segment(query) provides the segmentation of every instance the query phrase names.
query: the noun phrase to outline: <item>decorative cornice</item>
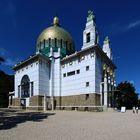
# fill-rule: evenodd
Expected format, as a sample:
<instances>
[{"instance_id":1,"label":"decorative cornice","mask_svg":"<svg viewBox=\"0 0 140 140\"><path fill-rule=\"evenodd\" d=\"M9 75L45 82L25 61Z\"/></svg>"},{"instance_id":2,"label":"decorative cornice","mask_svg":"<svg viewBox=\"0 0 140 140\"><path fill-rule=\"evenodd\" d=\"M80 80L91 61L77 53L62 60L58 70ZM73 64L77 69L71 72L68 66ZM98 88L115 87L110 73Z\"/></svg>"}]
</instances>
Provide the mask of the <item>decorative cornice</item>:
<instances>
[{"instance_id":1,"label":"decorative cornice","mask_svg":"<svg viewBox=\"0 0 140 140\"><path fill-rule=\"evenodd\" d=\"M103 51L97 43L96 45L86 48L80 51L68 56L64 57L61 61L62 62L64 62L72 58L77 57L87 52L96 51L98 55L100 55L104 60L106 64L111 65L114 69L118 68L116 66L108 57Z\"/></svg>"},{"instance_id":2,"label":"decorative cornice","mask_svg":"<svg viewBox=\"0 0 140 140\"><path fill-rule=\"evenodd\" d=\"M49 62L50 61L48 57L39 53L31 56L27 59L23 61L22 61L14 66L13 69L13 70L17 70L32 62L39 59L39 58L47 60Z\"/></svg>"}]
</instances>

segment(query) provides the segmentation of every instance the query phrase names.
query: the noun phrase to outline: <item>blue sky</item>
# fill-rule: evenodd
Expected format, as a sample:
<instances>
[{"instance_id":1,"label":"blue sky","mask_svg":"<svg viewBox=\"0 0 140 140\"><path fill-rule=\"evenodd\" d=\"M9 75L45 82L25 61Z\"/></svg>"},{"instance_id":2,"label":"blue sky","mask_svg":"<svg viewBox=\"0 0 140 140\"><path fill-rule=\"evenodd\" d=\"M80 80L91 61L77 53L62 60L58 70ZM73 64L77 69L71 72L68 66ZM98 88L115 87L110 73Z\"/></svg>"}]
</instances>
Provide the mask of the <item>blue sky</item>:
<instances>
[{"instance_id":1,"label":"blue sky","mask_svg":"<svg viewBox=\"0 0 140 140\"><path fill-rule=\"evenodd\" d=\"M89 9L93 10L96 17L96 23L100 37L100 45L102 46L105 36L109 36L111 43L111 47L113 51L114 62L117 66L117 83L127 80L134 84L138 93L140 93L140 84L139 80L140 76L140 31L140 7L139 9L140 1L138 0L104 0L88 0L84 1L78 0L68 0L70 1L62 0L0 0L0 56L6 57L6 62L0 66L0 70L1 69L10 74L14 74L11 69L14 65L16 63L27 58L31 55L35 53L35 46L37 38L43 29L51 25L53 17L57 14L60 20L61 24L66 30L70 32L73 38L77 50L81 49L82 43L82 34L85 27L87 12Z\"/></svg>"}]
</instances>

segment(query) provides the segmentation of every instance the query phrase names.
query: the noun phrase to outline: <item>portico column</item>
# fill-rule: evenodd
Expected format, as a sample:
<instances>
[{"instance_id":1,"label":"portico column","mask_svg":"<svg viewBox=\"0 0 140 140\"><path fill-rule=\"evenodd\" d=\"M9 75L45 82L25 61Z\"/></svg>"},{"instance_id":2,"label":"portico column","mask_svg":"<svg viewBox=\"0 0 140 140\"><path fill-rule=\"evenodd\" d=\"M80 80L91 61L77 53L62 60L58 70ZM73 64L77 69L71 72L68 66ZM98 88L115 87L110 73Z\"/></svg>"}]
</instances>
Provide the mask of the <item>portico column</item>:
<instances>
[{"instance_id":1,"label":"portico column","mask_svg":"<svg viewBox=\"0 0 140 140\"><path fill-rule=\"evenodd\" d=\"M50 51L51 62L50 71L50 94L51 100L52 112L54 109L54 98L53 95L54 97L53 92L53 80L54 82L53 77L53 66L54 64L53 51L51 46Z\"/></svg>"},{"instance_id":2,"label":"portico column","mask_svg":"<svg viewBox=\"0 0 140 140\"><path fill-rule=\"evenodd\" d=\"M112 94L111 100L112 98L112 104L111 102L113 108L114 106L114 79L112 75L111 80L111 88L112 86L111 90Z\"/></svg>"},{"instance_id":3,"label":"portico column","mask_svg":"<svg viewBox=\"0 0 140 140\"><path fill-rule=\"evenodd\" d=\"M107 73L105 71L104 80L104 110L108 109L107 108L107 103L108 101L107 98L108 100L107 96L108 98L107 93Z\"/></svg>"},{"instance_id":4,"label":"portico column","mask_svg":"<svg viewBox=\"0 0 140 140\"><path fill-rule=\"evenodd\" d=\"M44 111L46 111L46 94L44 94Z\"/></svg>"},{"instance_id":5,"label":"portico column","mask_svg":"<svg viewBox=\"0 0 140 140\"><path fill-rule=\"evenodd\" d=\"M103 92L103 86L104 82L101 82L100 85L100 95L101 99L100 97L101 106L105 105L104 104L103 99L104 101L103 97L104 99Z\"/></svg>"},{"instance_id":6,"label":"portico column","mask_svg":"<svg viewBox=\"0 0 140 140\"><path fill-rule=\"evenodd\" d=\"M29 84L29 97L31 97L31 81Z\"/></svg>"},{"instance_id":7,"label":"portico column","mask_svg":"<svg viewBox=\"0 0 140 140\"><path fill-rule=\"evenodd\" d=\"M58 58L59 60L59 68L58 66L59 76L58 89L59 100L59 104L58 104L60 107L61 110L61 60L60 62L61 54L61 50L59 46L58 50L58 54L60 58Z\"/></svg>"},{"instance_id":8,"label":"portico column","mask_svg":"<svg viewBox=\"0 0 140 140\"><path fill-rule=\"evenodd\" d=\"M115 76L113 76L113 86L114 98L114 107L116 107L116 96L114 91L116 91L116 85Z\"/></svg>"},{"instance_id":9,"label":"portico column","mask_svg":"<svg viewBox=\"0 0 140 140\"><path fill-rule=\"evenodd\" d=\"M108 79L108 106L111 107L111 78L109 74Z\"/></svg>"},{"instance_id":10,"label":"portico column","mask_svg":"<svg viewBox=\"0 0 140 140\"><path fill-rule=\"evenodd\" d=\"M21 96L22 92L22 87L21 89L22 86L20 84L19 89L19 98L23 97Z\"/></svg>"}]
</instances>

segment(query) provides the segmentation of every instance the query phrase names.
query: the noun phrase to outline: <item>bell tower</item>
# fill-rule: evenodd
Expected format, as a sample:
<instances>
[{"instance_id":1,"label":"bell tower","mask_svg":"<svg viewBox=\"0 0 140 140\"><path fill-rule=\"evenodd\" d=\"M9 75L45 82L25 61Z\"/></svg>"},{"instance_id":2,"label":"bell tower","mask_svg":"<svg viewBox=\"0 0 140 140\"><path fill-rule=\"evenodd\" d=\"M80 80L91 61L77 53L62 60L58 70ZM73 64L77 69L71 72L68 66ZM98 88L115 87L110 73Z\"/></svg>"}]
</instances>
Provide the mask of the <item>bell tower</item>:
<instances>
[{"instance_id":1,"label":"bell tower","mask_svg":"<svg viewBox=\"0 0 140 140\"><path fill-rule=\"evenodd\" d=\"M103 46L103 50L105 54L106 52L106 54L112 61L112 52L110 46L110 39L107 37L109 36L107 36L104 41Z\"/></svg>"},{"instance_id":2,"label":"bell tower","mask_svg":"<svg viewBox=\"0 0 140 140\"><path fill-rule=\"evenodd\" d=\"M91 10L90 11L89 9L88 14L85 30L83 32L83 44L82 49L84 49L92 46L96 44L98 44L99 40L99 36L96 28L95 20L95 16Z\"/></svg>"}]
</instances>

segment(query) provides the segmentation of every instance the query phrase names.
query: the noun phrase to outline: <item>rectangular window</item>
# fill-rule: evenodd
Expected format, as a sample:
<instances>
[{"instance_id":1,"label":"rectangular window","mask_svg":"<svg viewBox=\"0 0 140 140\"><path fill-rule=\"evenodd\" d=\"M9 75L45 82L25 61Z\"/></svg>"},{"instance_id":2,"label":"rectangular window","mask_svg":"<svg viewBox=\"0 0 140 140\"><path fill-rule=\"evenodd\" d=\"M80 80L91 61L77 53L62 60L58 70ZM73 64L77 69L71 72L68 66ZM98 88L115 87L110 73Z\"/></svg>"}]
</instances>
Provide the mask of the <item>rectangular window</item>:
<instances>
[{"instance_id":1,"label":"rectangular window","mask_svg":"<svg viewBox=\"0 0 140 140\"><path fill-rule=\"evenodd\" d=\"M61 45L61 49L63 44L62 45L62 40L61 38L61 44L60 42Z\"/></svg>"},{"instance_id":2,"label":"rectangular window","mask_svg":"<svg viewBox=\"0 0 140 140\"><path fill-rule=\"evenodd\" d=\"M51 38L49 38L49 48L51 45Z\"/></svg>"},{"instance_id":3,"label":"rectangular window","mask_svg":"<svg viewBox=\"0 0 140 140\"><path fill-rule=\"evenodd\" d=\"M66 40L66 42L66 48L69 48L67 47L68 43Z\"/></svg>"},{"instance_id":4,"label":"rectangular window","mask_svg":"<svg viewBox=\"0 0 140 140\"><path fill-rule=\"evenodd\" d=\"M66 77L66 73L65 74L64 72L63 77Z\"/></svg>"},{"instance_id":5,"label":"rectangular window","mask_svg":"<svg viewBox=\"0 0 140 140\"><path fill-rule=\"evenodd\" d=\"M89 82L86 82L86 87L89 87Z\"/></svg>"},{"instance_id":6,"label":"rectangular window","mask_svg":"<svg viewBox=\"0 0 140 140\"><path fill-rule=\"evenodd\" d=\"M55 47L57 47L57 39L55 37Z\"/></svg>"},{"instance_id":7,"label":"rectangular window","mask_svg":"<svg viewBox=\"0 0 140 140\"><path fill-rule=\"evenodd\" d=\"M33 96L34 85L32 81L31 84L31 96Z\"/></svg>"},{"instance_id":8,"label":"rectangular window","mask_svg":"<svg viewBox=\"0 0 140 140\"><path fill-rule=\"evenodd\" d=\"M86 66L86 71L90 70L89 69L89 66Z\"/></svg>"},{"instance_id":9,"label":"rectangular window","mask_svg":"<svg viewBox=\"0 0 140 140\"><path fill-rule=\"evenodd\" d=\"M86 43L90 42L90 33L87 33L86 36Z\"/></svg>"},{"instance_id":10,"label":"rectangular window","mask_svg":"<svg viewBox=\"0 0 140 140\"><path fill-rule=\"evenodd\" d=\"M70 76L75 75L75 71L70 71L72 72L68 72L67 75L68 76Z\"/></svg>"},{"instance_id":11,"label":"rectangular window","mask_svg":"<svg viewBox=\"0 0 140 140\"><path fill-rule=\"evenodd\" d=\"M86 94L86 101L89 97L89 94Z\"/></svg>"},{"instance_id":12,"label":"rectangular window","mask_svg":"<svg viewBox=\"0 0 140 140\"><path fill-rule=\"evenodd\" d=\"M20 98L20 84L18 87L18 98Z\"/></svg>"},{"instance_id":13,"label":"rectangular window","mask_svg":"<svg viewBox=\"0 0 140 140\"><path fill-rule=\"evenodd\" d=\"M45 49L46 42L44 38L44 47Z\"/></svg>"},{"instance_id":14,"label":"rectangular window","mask_svg":"<svg viewBox=\"0 0 140 140\"><path fill-rule=\"evenodd\" d=\"M78 75L80 72L79 68L76 72L77 72Z\"/></svg>"}]
</instances>

